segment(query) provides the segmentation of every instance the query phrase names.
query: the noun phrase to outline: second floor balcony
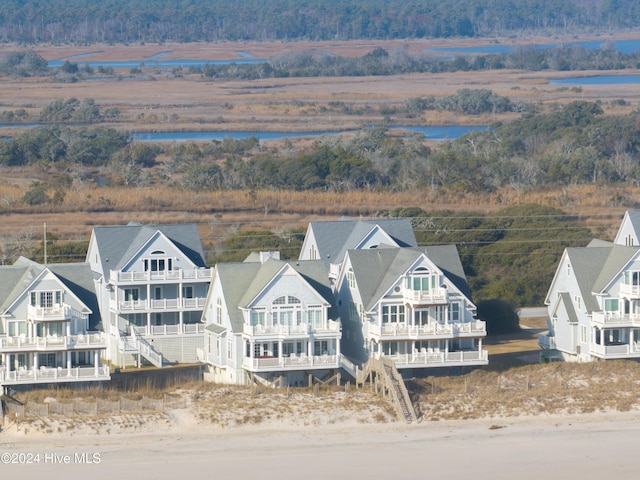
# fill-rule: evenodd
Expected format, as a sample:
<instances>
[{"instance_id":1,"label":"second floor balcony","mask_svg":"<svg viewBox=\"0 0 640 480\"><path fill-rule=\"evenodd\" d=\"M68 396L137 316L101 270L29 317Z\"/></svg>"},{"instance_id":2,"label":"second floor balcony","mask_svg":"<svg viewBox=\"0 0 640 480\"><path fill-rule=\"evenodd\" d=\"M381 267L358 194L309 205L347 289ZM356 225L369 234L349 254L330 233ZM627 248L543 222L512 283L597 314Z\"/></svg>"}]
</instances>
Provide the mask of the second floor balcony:
<instances>
[{"instance_id":1,"label":"second floor balcony","mask_svg":"<svg viewBox=\"0 0 640 480\"><path fill-rule=\"evenodd\" d=\"M132 284L130 285L152 283L179 283L186 282L190 283L199 282L207 282L211 280L212 273L212 269L208 268L198 268L196 269L184 269L153 271L133 271L129 272L115 271L110 271L110 282L119 285Z\"/></svg>"},{"instance_id":2,"label":"second floor balcony","mask_svg":"<svg viewBox=\"0 0 640 480\"><path fill-rule=\"evenodd\" d=\"M82 319L87 317L87 315L73 308L69 305L63 303L61 304L55 304L49 307L29 305L27 310L28 318L33 321L42 322L50 321L52 322L69 321L75 318L79 318Z\"/></svg>"},{"instance_id":3,"label":"second floor balcony","mask_svg":"<svg viewBox=\"0 0 640 480\"><path fill-rule=\"evenodd\" d=\"M332 320L328 320L324 322L310 323L305 323L290 325L274 324L276 325L250 325L244 324L243 329L243 333L248 336L259 336L288 337L306 337L312 334L316 335L326 333L339 335L341 328L340 322Z\"/></svg>"},{"instance_id":4,"label":"second floor balcony","mask_svg":"<svg viewBox=\"0 0 640 480\"><path fill-rule=\"evenodd\" d=\"M592 318L593 324L599 326L612 328L619 327L617 328L628 327L640 327L640 314L624 314L616 312L592 312Z\"/></svg>"},{"instance_id":5,"label":"second floor balcony","mask_svg":"<svg viewBox=\"0 0 640 480\"><path fill-rule=\"evenodd\" d=\"M168 298L156 300L142 300L110 301L110 308L115 311L122 313L151 312L181 311L196 311L204 309L206 297L197 297L195 298Z\"/></svg>"},{"instance_id":6,"label":"second floor balcony","mask_svg":"<svg viewBox=\"0 0 640 480\"><path fill-rule=\"evenodd\" d=\"M38 352L51 352L71 350L104 349L108 346L105 334L102 332L87 332L89 333L65 336L30 337L22 336L12 336L0 337L0 352L4 353L23 352L37 351Z\"/></svg>"},{"instance_id":7,"label":"second floor balcony","mask_svg":"<svg viewBox=\"0 0 640 480\"><path fill-rule=\"evenodd\" d=\"M470 322L465 322L443 323L433 322L423 325L416 325L404 323L395 323L373 324L369 325L369 333L372 337L389 339L391 337L395 337L411 339L440 339L470 337L470 338L486 336L486 322L477 320Z\"/></svg>"}]
</instances>

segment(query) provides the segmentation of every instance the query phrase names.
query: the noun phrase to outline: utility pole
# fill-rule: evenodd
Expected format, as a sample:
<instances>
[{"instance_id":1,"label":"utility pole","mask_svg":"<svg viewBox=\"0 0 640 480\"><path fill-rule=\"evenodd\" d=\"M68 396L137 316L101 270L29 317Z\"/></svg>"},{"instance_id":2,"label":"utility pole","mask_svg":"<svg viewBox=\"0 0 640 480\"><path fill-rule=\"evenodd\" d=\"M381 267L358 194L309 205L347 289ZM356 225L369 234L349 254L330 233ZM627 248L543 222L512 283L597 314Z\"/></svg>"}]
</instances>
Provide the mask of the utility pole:
<instances>
[{"instance_id":1,"label":"utility pole","mask_svg":"<svg viewBox=\"0 0 640 480\"><path fill-rule=\"evenodd\" d=\"M47 238L46 221L44 224L44 265L48 264L47 263Z\"/></svg>"}]
</instances>

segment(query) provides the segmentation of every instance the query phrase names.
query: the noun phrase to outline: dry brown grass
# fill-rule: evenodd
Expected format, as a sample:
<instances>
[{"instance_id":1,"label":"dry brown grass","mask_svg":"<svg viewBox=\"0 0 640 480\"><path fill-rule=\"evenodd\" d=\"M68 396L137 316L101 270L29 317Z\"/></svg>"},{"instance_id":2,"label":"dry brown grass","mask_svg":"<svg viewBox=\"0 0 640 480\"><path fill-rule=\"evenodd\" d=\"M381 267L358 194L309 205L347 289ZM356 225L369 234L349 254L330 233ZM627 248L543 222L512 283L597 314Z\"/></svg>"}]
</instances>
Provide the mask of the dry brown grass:
<instances>
[{"instance_id":1,"label":"dry brown grass","mask_svg":"<svg viewBox=\"0 0 640 480\"><path fill-rule=\"evenodd\" d=\"M419 207L429 212L448 210L461 212L491 213L512 205L536 204L554 206L578 218L591 228L595 237L611 239L625 210L640 205L640 189L624 186L607 187L588 185L527 190L501 189L492 193L449 193L427 189L401 192L367 191L333 192L308 191L304 192L259 190L254 192L242 191L194 192L159 186L143 188L94 187L89 185L69 190L62 204L28 207L20 203L29 182L19 180L36 174L32 172L23 177L9 169L1 169L0 175L4 174L4 182L0 182L0 235L9 235L16 232L30 231L36 239L40 239L43 223L47 223L49 231L63 240L87 240L95 225L121 225L133 220L143 223L181 223L192 222L198 224L203 241L206 245L216 245L224 237L243 228L271 228L279 231L295 228L305 228L309 221L323 219L335 219L345 215L355 217L370 217L383 210L405 207Z\"/></svg>"},{"instance_id":2,"label":"dry brown grass","mask_svg":"<svg viewBox=\"0 0 640 480\"><path fill-rule=\"evenodd\" d=\"M640 382L640 364L632 361L609 361L579 364L573 363L558 363L520 367L503 372L495 372L479 369L467 375L456 377L431 377L410 383L414 395L414 401L425 420L436 420L482 418L569 413L575 414L596 412L640 410L640 401L637 396L637 389Z\"/></svg>"}]
</instances>

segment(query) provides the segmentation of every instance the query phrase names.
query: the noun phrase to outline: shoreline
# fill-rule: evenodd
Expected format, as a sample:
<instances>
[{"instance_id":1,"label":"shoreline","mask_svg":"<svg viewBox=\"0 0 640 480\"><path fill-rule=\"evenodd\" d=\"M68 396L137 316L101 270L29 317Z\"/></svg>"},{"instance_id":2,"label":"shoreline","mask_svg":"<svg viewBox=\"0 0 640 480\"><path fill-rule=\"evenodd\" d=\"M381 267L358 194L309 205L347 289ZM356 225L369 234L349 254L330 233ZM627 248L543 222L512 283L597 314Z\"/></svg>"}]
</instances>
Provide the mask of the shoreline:
<instances>
[{"instance_id":1,"label":"shoreline","mask_svg":"<svg viewBox=\"0 0 640 480\"><path fill-rule=\"evenodd\" d=\"M308 427L277 422L258 426L246 425L227 429L183 427L146 433L65 436L53 435L34 436L30 435L14 436L0 433L0 449L2 453L35 453L72 457L70 464L56 465L49 463L2 465L2 471L8 474L46 474L51 479L74 478L76 474L90 474L94 480L132 473L133 469L146 478L170 478L182 474L208 474L224 477L232 475L238 478L278 478L303 475L307 478L423 478L434 475L472 475L476 478L539 478L542 473L550 477L595 478L614 473L624 478L632 478L640 465L634 446L640 427L636 420L638 412L603 412L591 414L571 415L564 414L426 422L408 425L400 422L373 424L344 423ZM79 464L77 460L97 453L99 462Z\"/></svg>"}]
</instances>

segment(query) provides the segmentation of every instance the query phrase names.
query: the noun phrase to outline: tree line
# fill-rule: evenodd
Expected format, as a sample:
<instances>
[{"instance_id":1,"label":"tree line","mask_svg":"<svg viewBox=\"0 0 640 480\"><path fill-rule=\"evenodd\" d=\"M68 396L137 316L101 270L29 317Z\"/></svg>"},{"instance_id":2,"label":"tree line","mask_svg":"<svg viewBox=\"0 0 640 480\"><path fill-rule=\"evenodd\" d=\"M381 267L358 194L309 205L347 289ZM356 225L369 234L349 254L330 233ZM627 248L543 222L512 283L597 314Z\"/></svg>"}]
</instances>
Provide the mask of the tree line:
<instances>
[{"instance_id":1,"label":"tree line","mask_svg":"<svg viewBox=\"0 0 640 480\"><path fill-rule=\"evenodd\" d=\"M528 189L548 185L640 183L640 110L626 115L604 115L600 102L575 101L550 113L525 112L518 120L494 124L484 131L474 131L454 141L442 142L436 150L425 146L419 134L401 136L382 127L365 128L349 139L330 136L319 139L303 151L290 148L266 148L254 137L242 140L227 139L202 143L152 144L132 141L128 134L109 128L77 128L61 124L34 127L6 142L0 142L0 165L13 166L36 165L45 170L54 166L59 170L79 171L91 167L104 167L109 183L130 186L142 186L154 183L166 183L190 190L282 189L343 191L357 189L384 189L403 190L428 187L437 190L473 192L494 191L498 188ZM463 111L495 109L509 104L487 90L475 92L462 90L456 98L444 102ZM406 101L414 113L432 107L430 98L415 98ZM42 113L65 111L68 101L56 101Z\"/></svg>"},{"instance_id":2,"label":"tree line","mask_svg":"<svg viewBox=\"0 0 640 480\"><path fill-rule=\"evenodd\" d=\"M224 41L394 39L441 37L462 37L506 35L522 31L560 31L564 33L635 28L640 21L640 6L639 2L572 0L533 0L525 2L514 0L345 0L329 0L321 2L314 0L222 0L207 2L192 0L169 2L158 0L104 0L97 2L82 0L50 0L43 2L28 0L4 0L0 4L0 40L6 42L63 44L68 43L95 43Z\"/></svg>"}]
</instances>

